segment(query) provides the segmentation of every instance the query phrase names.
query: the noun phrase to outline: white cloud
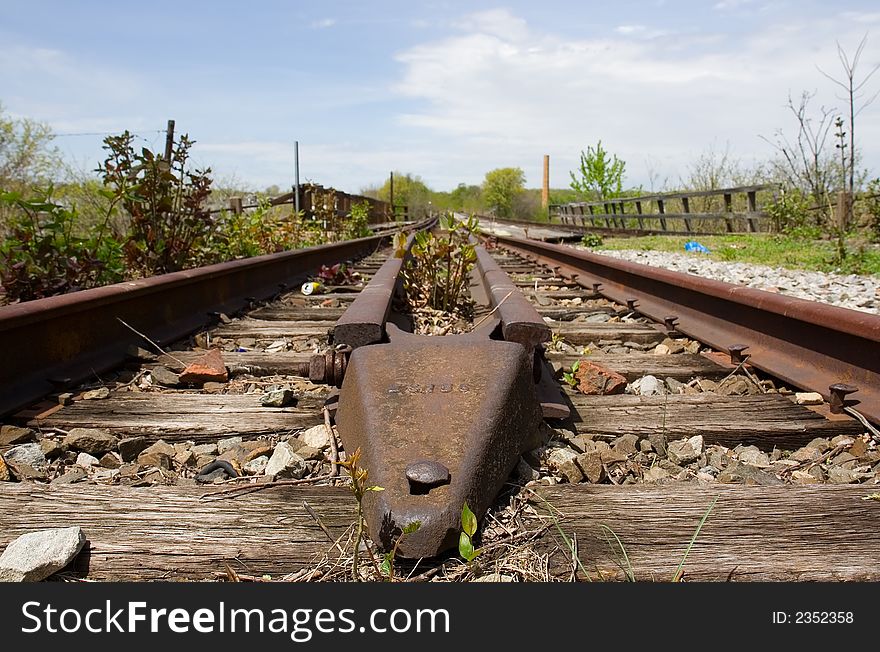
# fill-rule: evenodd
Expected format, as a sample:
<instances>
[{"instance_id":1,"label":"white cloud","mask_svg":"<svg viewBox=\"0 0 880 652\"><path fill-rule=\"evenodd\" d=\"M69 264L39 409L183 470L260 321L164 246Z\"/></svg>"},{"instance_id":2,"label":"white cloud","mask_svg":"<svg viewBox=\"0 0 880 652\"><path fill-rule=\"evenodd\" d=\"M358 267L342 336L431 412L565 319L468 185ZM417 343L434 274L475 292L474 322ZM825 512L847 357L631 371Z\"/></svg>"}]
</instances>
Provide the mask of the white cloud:
<instances>
[{"instance_id":1,"label":"white cloud","mask_svg":"<svg viewBox=\"0 0 880 652\"><path fill-rule=\"evenodd\" d=\"M523 167L531 184L539 183L541 154L551 153L552 183L563 187L581 149L599 140L630 163L630 182L646 182L645 158L663 162L661 173L674 179L686 173L687 163L711 144L729 142L734 155L765 160L774 153L758 135L771 136L777 127L792 127L783 107L789 90L822 88L816 102L834 103L833 90L815 70L815 64L836 71L835 40L859 42L862 27L833 18L766 26L742 37L710 32L674 34L665 39L645 40L650 25L621 26L611 37L568 37L534 30L524 20L502 9L468 16L458 22L462 32L414 47L397 54L404 71L393 90L418 103L397 117L402 124L431 131L442 141L442 148L468 154L473 163L444 176L443 183L456 174L477 182L485 171L496 166L517 165ZM871 107L861 116L865 163L876 166L880 161L871 146L880 136L876 107ZM866 70L877 53L877 45L864 58Z\"/></svg>"},{"instance_id":2,"label":"white cloud","mask_svg":"<svg viewBox=\"0 0 880 652\"><path fill-rule=\"evenodd\" d=\"M309 25L313 29L325 29L334 26L338 21L334 18L326 18L314 21Z\"/></svg>"}]
</instances>

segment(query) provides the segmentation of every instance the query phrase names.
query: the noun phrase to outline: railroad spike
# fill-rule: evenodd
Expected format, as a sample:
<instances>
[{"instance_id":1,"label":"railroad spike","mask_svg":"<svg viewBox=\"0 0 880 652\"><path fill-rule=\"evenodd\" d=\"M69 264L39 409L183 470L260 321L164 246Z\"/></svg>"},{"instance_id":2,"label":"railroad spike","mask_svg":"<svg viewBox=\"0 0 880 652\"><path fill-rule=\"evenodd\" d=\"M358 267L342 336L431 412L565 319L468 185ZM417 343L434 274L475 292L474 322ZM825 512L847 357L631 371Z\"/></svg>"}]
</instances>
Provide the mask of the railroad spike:
<instances>
[{"instance_id":1,"label":"railroad spike","mask_svg":"<svg viewBox=\"0 0 880 652\"><path fill-rule=\"evenodd\" d=\"M861 401L854 399L846 399L847 395L857 392L859 388L853 385L842 383L836 383L829 386L829 390L830 396L829 401L830 411L836 414L845 413L845 408L857 405Z\"/></svg>"}]
</instances>

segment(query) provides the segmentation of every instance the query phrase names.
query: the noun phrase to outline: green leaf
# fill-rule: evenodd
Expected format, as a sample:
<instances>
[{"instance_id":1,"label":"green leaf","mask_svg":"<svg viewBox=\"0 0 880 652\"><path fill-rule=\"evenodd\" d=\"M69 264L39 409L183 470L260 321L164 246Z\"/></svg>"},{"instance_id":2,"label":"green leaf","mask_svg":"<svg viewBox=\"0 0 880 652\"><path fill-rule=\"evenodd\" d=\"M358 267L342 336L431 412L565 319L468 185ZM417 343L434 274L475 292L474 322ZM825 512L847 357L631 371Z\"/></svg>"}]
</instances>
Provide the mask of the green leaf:
<instances>
[{"instance_id":1,"label":"green leaf","mask_svg":"<svg viewBox=\"0 0 880 652\"><path fill-rule=\"evenodd\" d=\"M407 535L415 533L419 529L421 525L421 521L417 520L411 522L404 527L402 531L403 535Z\"/></svg>"},{"instance_id":2,"label":"green leaf","mask_svg":"<svg viewBox=\"0 0 880 652\"><path fill-rule=\"evenodd\" d=\"M383 556L383 560L380 566L381 573L387 577L390 577L392 570L392 561L393 553L389 552Z\"/></svg>"},{"instance_id":3,"label":"green leaf","mask_svg":"<svg viewBox=\"0 0 880 652\"><path fill-rule=\"evenodd\" d=\"M465 502L462 509L461 519L463 532L464 531L470 538L476 533L477 525L476 517L470 509L466 502Z\"/></svg>"},{"instance_id":4,"label":"green leaf","mask_svg":"<svg viewBox=\"0 0 880 652\"><path fill-rule=\"evenodd\" d=\"M374 485L366 488L366 491L380 492L385 490L384 487Z\"/></svg>"},{"instance_id":5,"label":"green leaf","mask_svg":"<svg viewBox=\"0 0 880 652\"><path fill-rule=\"evenodd\" d=\"M475 553L471 539L465 532L461 532L459 542L459 553L461 557L467 561L471 561L474 557Z\"/></svg>"}]
</instances>

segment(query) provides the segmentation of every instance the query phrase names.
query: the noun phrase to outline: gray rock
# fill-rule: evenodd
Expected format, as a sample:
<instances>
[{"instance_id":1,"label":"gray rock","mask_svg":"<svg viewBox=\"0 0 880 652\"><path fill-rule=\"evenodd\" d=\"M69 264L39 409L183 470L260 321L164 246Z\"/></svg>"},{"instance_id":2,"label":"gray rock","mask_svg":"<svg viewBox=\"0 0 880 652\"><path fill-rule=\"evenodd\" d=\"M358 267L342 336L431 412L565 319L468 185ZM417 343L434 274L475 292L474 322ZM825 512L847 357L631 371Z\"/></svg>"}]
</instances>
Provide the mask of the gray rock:
<instances>
[{"instance_id":1,"label":"gray rock","mask_svg":"<svg viewBox=\"0 0 880 652\"><path fill-rule=\"evenodd\" d=\"M515 476L520 483L524 484L540 478L540 473L534 469L521 457L518 462L514 472Z\"/></svg>"},{"instance_id":2,"label":"gray rock","mask_svg":"<svg viewBox=\"0 0 880 652\"><path fill-rule=\"evenodd\" d=\"M242 437L236 436L237 437L232 437L221 440L217 443L217 450L219 454L222 454L228 450L233 448L242 444Z\"/></svg>"},{"instance_id":3,"label":"gray rock","mask_svg":"<svg viewBox=\"0 0 880 652\"><path fill-rule=\"evenodd\" d=\"M308 469L305 459L296 453L287 442L280 442L275 448L271 457L268 462L264 471L267 476L274 476L277 478L291 478L298 479L303 477L307 473Z\"/></svg>"},{"instance_id":4,"label":"gray rock","mask_svg":"<svg viewBox=\"0 0 880 652\"><path fill-rule=\"evenodd\" d=\"M261 405L265 407L274 407L278 408L296 405L297 400L293 390L286 388L269 391L260 398Z\"/></svg>"},{"instance_id":5,"label":"gray rock","mask_svg":"<svg viewBox=\"0 0 880 652\"><path fill-rule=\"evenodd\" d=\"M101 455L115 449L119 446L119 441L117 437L103 430L88 428L72 428L62 442L64 447L70 450L81 451L94 455Z\"/></svg>"},{"instance_id":6,"label":"gray rock","mask_svg":"<svg viewBox=\"0 0 880 652\"><path fill-rule=\"evenodd\" d=\"M648 435L648 439L656 452L661 456L666 456L668 453L668 440L665 434L658 432L653 432Z\"/></svg>"},{"instance_id":7,"label":"gray rock","mask_svg":"<svg viewBox=\"0 0 880 652\"><path fill-rule=\"evenodd\" d=\"M161 385L168 387L175 387L180 384L179 375L162 366L157 366L150 371L150 373L152 380Z\"/></svg>"},{"instance_id":8,"label":"gray rock","mask_svg":"<svg viewBox=\"0 0 880 652\"><path fill-rule=\"evenodd\" d=\"M685 384L672 377L668 377L665 381L670 393L673 394L677 394L681 393L681 389L686 386Z\"/></svg>"},{"instance_id":9,"label":"gray rock","mask_svg":"<svg viewBox=\"0 0 880 652\"><path fill-rule=\"evenodd\" d=\"M702 436L698 435L685 440L677 440L669 443L667 450L669 458L672 462L681 465L688 464L697 460L700 456L702 452L703 444Z\"/></svg>"},{"instance_id":10,"label":"gray rock","mask_svg":"<svg viewBox=\"0 0 880 652\"><path fill-rule=\"evenodd\" d=\"M76 461L76 465L85 468L90 468L99 464L99 460L95 457L88 453L82 452L78 454Z\"/></svg>"},{"instance_id":11,"label":"gray rock","mask_svg":"<svg viewBox=\"0 0 880 652\"><path fill-rule=\"evenodd\" d=\"M330 447L329 433L324 425L320 425L307 429L296 437L304 444L322 450Z\"/></svg>"},{"instance_id":12,"label":"gray rock","mask_svg":"<svg viewBox=\"0 0 880 652\"><path fill-rule=\"evenodd\" d=\"M242 466L243 470L247 475L258 475L263 474L269 461L268 456L260 456L251 460Z\"/></svg>"},{"instance_id":13,"label":"gray rock","mask_svg":"<svg viewBox=\"0 0 880 652\"><path fill-rule=\"evenodd\" d=\"M827 470L828 481L835 484L850 484L858 481L859 477L854 471L838 466L833 466Z\"/></svg>"},{"instance_id":14,"label":"gray rock","mask_svg":"<svg viewBox=\"0 0 880 652\"><path fill-rule=\"evenodd\" d=\"M214 455L218 454L218 449L217 444L213 443L208 443L202 444L195 445L191 447L191 451L198 457L208 455Z\"/></svg>"},{"instance_id":15,"label":"gray rock","mask_svg":"<svg viewBox=\"0 0 880 652\"><path fill-rule=\"evenodd\" d=\"M754 446L749 446L740 450L738 454L739 460L746 464L760 468L766 468L770 466L770 460L768 455L756 447Z\"/></svg>"},{"instance_id":16,"label":"gray rock","mask_svg":"<svg viewBox=\"0 0 880 652\"><path fill-rule=\"evenodd\" d=\"M615 439L612 445L612 450L628 455L635 455L638 451L638 447L637 449L639 438L633 434L626 434Z\"/></svg>"},{"instance_id":17,"label":"gray rock","mask_svg":"<svg viewBox=\"0 0 880 652\"><path fill-rule=\"evenodd\" d=\"M764 471L748 464L744 464L739 462L735 462L719 473L716 479L719 483L736 484L741 484L765 486L775 486L784 484L784 482L772 474Z\"/></svg>"},{"instance_id":18,"label":"gray rock","mask_svg":"<svg viewBox=\"0 0 880 652\"><path fill-rule=\"evenodd\" d=\"M659 483L667 480L671 477L668 471L659 466L648 468L643 474L643 478L646 483Z\"/></svg>"},{"instance_id":19,"label":"gray rock","mask_svg":"<svg viewBox=\"0 0 880 652\"><path fill-rule=\"evenodd\" d=\"M662 344L666 346L670 354L676 354L681 353L685 350L685 346L682 343L670 338L667 338L663 340Z\"/></svg>"},{"instance_id":20,"label":"gray rock","mask_svg":"<svg viewBox=\"0 0 880 652\"><path fill-rule=\"evenodd\" d=\"M36 439L34 431L29 428L20 427L12 425L4 425L0 427L0 447L20 444L32 442Z\"/></svg>"},{"instance_id":21,"label":"gray rock","mask_svg":"<svg viewBox=\"0 0 880 652\"><path fill-rule=\"evenodd\" d=\"M589 482L596 484L601 482L605 475L604 468L601 457L601 452L595 450L579 454L576 459L576 462L583 474Z\"/></svg>"},{"instance_id":22,"label":"gray rock","mask_svg":"<svg viewBox=\"0 0 880 652\"><path fill-rule=\"evenodd\" d=\"M49 484L56 485L72 484L87 478L87 473L82 468L74 467L69 469L66 473L52 480Z\"/></svg>"},{"instance_id":23,"label":"gray rock","mask_svg":"<svg viewBox=\"0 0 880 652\"><path fill-rule=\"evenodd\" d=\"M22 535L10 543L0 557L0 581L11 582L36 582L44 579L68 565L83 548L87 539L79 526L43 530Z\"/></svg>"},{"instance_id":24,"label":"gray rock","mask_svg":"<svg viewBox=\"0 0 880 652\"><path fill-rule=\"evenodd\" d=\"M47 460L39 443L29 443L19 445L12 448L5 452L4 456L7 462L17 465L27 465L39 471L45 470L47 465Z\"/></svg>"},{"instance_id":25,"label":"gray rock","mask_svg":"<svg viewBox=\"0 0 880 652\"><path fill-rule=\"evenodd\" d=\"M633 383L634 390L637 385L637 393L644 396L661 395L665 393L664 389L664 385L659 379L652 375L646 375Z\"/></svg>"},{"instance_id":26,"label":"gray rock","mask_svg":"<svg viewBox=\"0 0 880 652\"><path fill-rule=\"evenodd\" d=\"M102 387L97 389L84 392L82 396L83 400L97 400L104 399L108 398L110 394L110 390L106 387Z\"/></svg>"},{"instance_id":27,"label":"gray rock","mask_svg":"<svg viewBox=\"0 0 880 652\"><path fill-rule=\"evenodd\" d=\"M62 455L64 452L63 446L54 440L45 437L39 441L39 443L42 451L47 459L54 459Z\"/></svg>"},{"instance_id":28,"label":"gray rock","mask_svg":"<svg viewBox=\"0 0 880 652\"><path fill-rule=\"evenodd\" d=\"M161 439L141 452L137 457L137 461L140 466L149 467L155 467L168 470L172 469L172 461L176 452L173 447Z\"/></svg>"},{"instance_id":29,"label":"gray rock","mask_svg":"<svg viewBox=\"0 0 880 652\"><path fill-rule=\"evenodd\" d=\"M147 448L148 444L147 440L140 435L135 437L125 438L120 441L118 446L119 452L123 462L130 462L136 460L140 453Z\"/></svg>"}]
</instances>

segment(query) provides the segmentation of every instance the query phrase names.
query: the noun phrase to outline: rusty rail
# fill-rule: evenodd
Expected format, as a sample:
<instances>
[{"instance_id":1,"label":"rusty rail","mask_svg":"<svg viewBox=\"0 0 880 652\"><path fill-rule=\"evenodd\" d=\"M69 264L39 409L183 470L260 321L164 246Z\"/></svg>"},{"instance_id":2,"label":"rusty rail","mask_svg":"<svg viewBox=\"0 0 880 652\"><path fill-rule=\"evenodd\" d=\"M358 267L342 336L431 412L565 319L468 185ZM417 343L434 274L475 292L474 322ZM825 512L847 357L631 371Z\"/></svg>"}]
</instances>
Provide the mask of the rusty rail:
<instances>
[{"instance_id":1,"label":"rusty rail","mask_svg":"<svg viewBox=\"0 0 880 652\"><path fill-rule=\"evenodd\" d=\"M48 393L98 375L122 363L128 345L144 345L144 341L120 323L120 319L159 343L169 342L187 335L210 321L212 313L237 311L247 306L250 301L268 298L286 287L295 285L324 264L344 261L370 253L387 240L387 234L239 260L0 307L0 337L6 345L0 369L0 414L8 413L32 403ZM411 228L425 228L429 223L421 223Z\"/></svg>"},{"instance_id":2,"label":"rusty rail","mask_svg":"<svg viewBox=\"0 0 880 652\"><path fill-rule=\"evenodd\" d=\"M628 262L563 246L497 235L498 244L571 276L580 286L592 288L600 294L660 323L669 331L682 333L722 351L728 351L735 361L747 356L750 364L803 389L820 393L836 411L859 402L858 410L875 423L880 422L880 316ZM848 393L859 401L846 399Z\"/></svg>"}]
</instances>

